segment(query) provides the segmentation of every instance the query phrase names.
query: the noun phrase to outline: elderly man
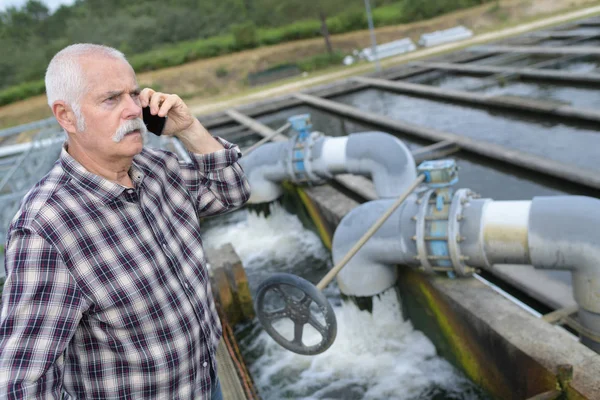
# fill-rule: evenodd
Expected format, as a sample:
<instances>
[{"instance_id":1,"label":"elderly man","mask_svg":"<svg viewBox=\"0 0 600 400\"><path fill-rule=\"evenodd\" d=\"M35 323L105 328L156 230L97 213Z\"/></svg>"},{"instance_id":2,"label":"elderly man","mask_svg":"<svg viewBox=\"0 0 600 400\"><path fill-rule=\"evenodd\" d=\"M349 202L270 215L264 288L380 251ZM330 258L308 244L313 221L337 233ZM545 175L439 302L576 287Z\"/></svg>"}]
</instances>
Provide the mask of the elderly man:
<instances>
[{"instance_id":1,"label":"elderly man","mask_svg":"<svg viewBox=\"0 0 600 400\"><path fill-rule=\"evenodd\" d=\"M209 134L178 96L160 93L147 88L139 91L133 69L119 51L99 45L79 44L62 49L50 62L46 75L47 102L69 137L54 168L28 193L9 229L6 251L6 276L0 320L0 398L18 399L29 398L124 399L181 399L220 398L221 394L216 372L215 351L222 331L212 297L197 217L219 214L243 205L249 196L249 187L237 160L241 156L238 148ZM141 115L144 106L150 106L151 113L169 117L163 134L176 136L188 150L192 163L183 163L172 153L142 147L146 130Z\"/></svg>"}]
</instances>

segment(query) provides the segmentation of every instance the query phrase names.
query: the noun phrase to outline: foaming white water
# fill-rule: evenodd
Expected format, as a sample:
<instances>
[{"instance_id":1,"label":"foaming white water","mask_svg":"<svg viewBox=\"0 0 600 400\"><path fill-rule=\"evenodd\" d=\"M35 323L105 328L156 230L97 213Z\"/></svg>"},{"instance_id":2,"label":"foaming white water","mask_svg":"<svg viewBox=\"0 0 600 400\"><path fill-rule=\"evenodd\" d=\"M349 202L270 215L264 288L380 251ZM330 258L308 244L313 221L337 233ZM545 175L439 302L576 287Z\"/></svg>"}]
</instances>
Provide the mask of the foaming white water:
<instances>
[{"instance_id":1,"label":"foaming white water","mask_svg":"<svg viewBox=\"0 0 600 400\"><path fill-rule=\"evenodd\" d=\"M246 269L261 268L268 262L287 266L286 270L303 261L308 255L321 259L327 259L329 255L317 235L313 232L304 228L297 216L289 213L278 203L274 203L271 207L271 213L268 218L248 211L240 211L245 213L245 217L231 224L213 227L206 231L203 235L204 245L208 247L218 248L227 243L231 243L242 261Z\"/></svg>"},{"instance_id":2,"label":"foaming white water","mask_svg":"<svg viewBox=\"0 0 600 400\"><path fill-rule=\"evenodd\" d=\"M334 307L338 326L337 338L331 348L322 354L312 357L295 354L281 347L256 324L253 333L241 340L242 350L251 363L250 370L262 398L278 400L283 398L300 399L397 399L406 400L435 398L480 399L473 386L446 361L436 355L435 347L421 332L414 330L410 322L403 319L396 290L392 289L373 299L373 312L361 311L350 301ZM229 223L212 227L203 234L205 246L217 248L230 242L242 260L250 277L260 275L261 281L273 272L283 271L306 277L315 266L315 260L320 260L321 266L326 265L330 256L316 235L303 227L297 216L287 213L280 205L274 205L268 218L244 211L230 219ZM306 325L303 338L304 344L313 344L321 340L319 334ZM292 323L284 323L276 327L286 337L291 337ZM325 290L328 297L339 302L339 293L333 284Z\"/></svg>"},{"instance_id":3,"label":"foaming white water","mask_svg":"<svg viewBox=\"0 0 600 400\"><path fill-rule=\"evenodd\" d=\"M250 350L263 353L250 368L256 382L265 399L293 398L298 399L354 398L361 399L399 399L403 400L428 398L441 391L446 396L465 399L480 398L474 391L471 383L457 373L449 363L436 355L435 347L424 334L413 329L412 324L403 319L395 289L391 289L373 300L373 312L361 311L351 302L344 302L341 307L335 307L338 326L337 338L330 349L316 356L303 356L287 351L273 341L264 331L254 339ZM305 342L314 341L309 331L305 330Z\"/></svg>"}]
</instances>

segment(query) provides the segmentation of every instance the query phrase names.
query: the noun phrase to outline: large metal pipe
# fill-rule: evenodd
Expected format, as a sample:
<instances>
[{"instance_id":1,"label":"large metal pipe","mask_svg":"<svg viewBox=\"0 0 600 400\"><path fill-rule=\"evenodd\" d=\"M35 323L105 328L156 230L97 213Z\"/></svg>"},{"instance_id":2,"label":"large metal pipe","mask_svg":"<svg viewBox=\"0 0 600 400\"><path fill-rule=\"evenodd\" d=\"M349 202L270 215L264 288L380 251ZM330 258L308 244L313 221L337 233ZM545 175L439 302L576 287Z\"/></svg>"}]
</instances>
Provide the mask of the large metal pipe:
<instances>
[{"instance_id":1,"label":"large metal pipe","mask_svg":"<svg viewBox=\"0 0 600 400\"><path fill-rule=\"evenodd\" d=\"M532 201L514 202L496 202L486 199L472 201L473 207L464 208L464 220L481 220L479 227L475 224L465 225L464 236L481 237L484 244L484 249L468 246L461 246L462 253L470 257L469 264L488 269L494 264L504 263L513 264L529 264L539 269L571 270L573 279L573 294L579 306L578 317L583 325L594 332L600 333L600 227L600 200L594 198L579 196L557 196L555 197L536 197ZM600 344L583 337L582 341L595 350L600 353Z\"/></svg>"},{"instance_id":2,"label":"large metal pipe","mask_svg":"<svg viewBox=\"0 0 600 400\"><path fill-rule=\"evenodd\" d=\"M474 267L490 269L496 264L514 264L531 265L540 269L571 270L573 277L574 296L579 306L578 316L581 324L596 335L600 335L600 228L600 199L578 196L537 197L530 201L496 201L489 199L480 199L465 188L454 193L452 200L437 201L435 190L424 191L410 198L355 256L338 276L339 287L347 295L370 296L380 293L392 286L396 279L395 264L416 265L427 271L447 271L463 276L471 275ZM332 252L335 263L389 205L391 200L377 200L359 206L343 218L334 234ZM600 353L600 344L582 335L582 343Z\"/></svg>"},{"instance_id":3,"label":"large metal pipe","mask_svg":"<svg viewBox=\"0 0 600 400\"><path fill-rule=\"evenodd\" d=\"M398 264L412 265L417 266L418 262L414 257L418 254L415 242L412 238L415 233L415 223L411 218L418 212L417 194L412 194L388 219L375 234L356 254L337 275L338 285L343 294L358 296L373 296L383 292L395 284L397 277L397 271L394 266ZM337 264L347 253L354 244L393 203L395 199L383 199L368 202L356 207L341 220L333 236L332 249L333 263Z\"/></svg>"},{"instance_id":4,"label":"large metal pipe","mask_svg":"<svg viewBox=\"0 0 600 400\"><path fill-rule=\"evenodd\" d=\"M381 132L368 132L342 137L329 137L313 134L305 141L292 140L285 142L265 144L240 160L248 178L252 191L250 203L273 201L283 193L279 183L285 180L300 183L320 184L338 174L349 173L359 175L369 176L373 181L377 195L381 198L398 197L416 177L416 171L414 159L409 149L398 139L391 135Z\"/></svg>"}]
</instances>

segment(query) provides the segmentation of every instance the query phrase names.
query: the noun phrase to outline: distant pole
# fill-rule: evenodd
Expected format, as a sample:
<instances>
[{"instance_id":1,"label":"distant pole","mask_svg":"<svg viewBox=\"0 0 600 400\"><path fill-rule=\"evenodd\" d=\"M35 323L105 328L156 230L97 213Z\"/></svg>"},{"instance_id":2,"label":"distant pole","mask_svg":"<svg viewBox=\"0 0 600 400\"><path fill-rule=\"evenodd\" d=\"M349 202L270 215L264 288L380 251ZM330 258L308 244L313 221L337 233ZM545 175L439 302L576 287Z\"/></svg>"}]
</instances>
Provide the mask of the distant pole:
<instances>
[{"instance_id":1,"label":"distant pole","mask_svg":"<svg viewBox=\"0 0 600 400\"><path fill-rule=\"evenodd\" d=\"M372 49L372 53L374 57L376 66L376 70L378 73L381 71L381 67L379 61L376 48L377 46L372 17L370 5L370 0L365 0L365 5L366 9L369 28L370 32Z\"/></svg>"}]
</instances>

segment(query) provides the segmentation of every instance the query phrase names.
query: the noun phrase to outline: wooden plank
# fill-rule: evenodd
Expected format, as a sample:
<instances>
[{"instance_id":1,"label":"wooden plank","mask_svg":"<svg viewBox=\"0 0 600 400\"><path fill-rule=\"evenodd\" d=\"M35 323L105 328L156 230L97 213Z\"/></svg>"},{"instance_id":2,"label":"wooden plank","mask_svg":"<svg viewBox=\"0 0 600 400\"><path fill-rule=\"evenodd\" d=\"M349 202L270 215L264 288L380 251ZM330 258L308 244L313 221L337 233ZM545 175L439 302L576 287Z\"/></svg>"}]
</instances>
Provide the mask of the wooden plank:
<instances>
[{"instance_id":1,"label":"wooden plank","mask_svg":"<svg viewBox=\"0 0 600 400\"><path fill-rule=\"evenodd\" d=\"M358 82L365 83L375 87L402 93L425 97L454 101L481 107L506 109L511 111L528 112L556 117L567 118L578 121L591 122L600 122L600 112L590 109L576 108L571 106L561 105L556 103L532 99L521 98L502 96L490 97L482 94L413 83L392 81L363 77L357 77L353 79Z\"/></svg>"},{"instance_id":2,"label":"wooden plank","mask_svg":"<svg viewBox=\"0 0 600 400\"><path fill-rule=\"evenodd\" d=\"M307 104L327 111L363 122L388 129L394 132L400 132L423 139L435 142L442 141L453 141L465 151L525 169L594 189L600 189L600 175L584 169L520 151L507 148L491 142L481 141L464 136L420 126L406 122L396 120L377 114L363 111L357 108L302 93L296 93L295 96Z\"/></svg>"},{"instance_id":3,"label":"wooden plank","mask_svg":"<svg viewBox=\"0 0 600 400\"><path fill-rule=\"evenodd\" d=\"M217 347L216 358L218 369L218 375L224 399L233 400L244 400L248 399L236 371L235 364L222 340Z\"/></svg>"},{"instance_id":4,"label":"wooden plank","mask_svg":"<svg viewBox=\"0 0 600 400\"><path fill-rule=\"evenodd\" d=\"M233 265L237 265L242 268L240 259L230 243L218 249L205 248L208 264L212 291L215 295L216 304L223 330L223 335L216 352L217 371L224 399L238 400L257 399L258 395L244 361L241 356L237 342L231 325L236 323L230 319L232 315L228 313L226 301L223 295L232 296L232 292L227 277L218 277L219 274L226 275L226 271ZM233 303L233 299L229 299L229 303ZM254 317L252 313L248 318Z\"/></svg>"}]
</instances>

